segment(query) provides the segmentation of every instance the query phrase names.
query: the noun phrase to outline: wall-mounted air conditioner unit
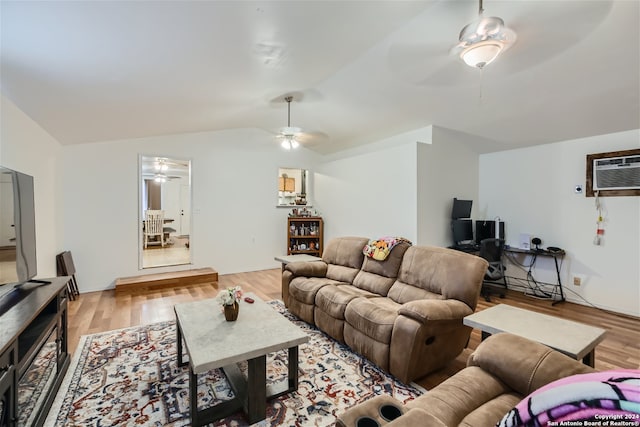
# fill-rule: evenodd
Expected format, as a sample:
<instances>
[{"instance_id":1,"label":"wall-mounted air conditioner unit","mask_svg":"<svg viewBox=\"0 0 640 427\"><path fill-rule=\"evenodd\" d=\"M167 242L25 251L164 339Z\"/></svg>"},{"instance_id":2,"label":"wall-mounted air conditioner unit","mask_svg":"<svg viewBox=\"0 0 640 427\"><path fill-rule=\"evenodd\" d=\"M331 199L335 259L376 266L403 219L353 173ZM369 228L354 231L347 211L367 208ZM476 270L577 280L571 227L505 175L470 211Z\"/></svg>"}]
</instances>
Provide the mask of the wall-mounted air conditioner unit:
<instances>
[{"instance_id":1,"label":"wall-mounted air conditioner unit","mask_svg":"<svg viewBox=\"0 0 640 427\"><path fill-rule=\"evenodd\" d=\"M640 190L640 155L631 155L629 156L614 157L595 159L593 161L593 190Z\"/></svg>"}]
</instances>

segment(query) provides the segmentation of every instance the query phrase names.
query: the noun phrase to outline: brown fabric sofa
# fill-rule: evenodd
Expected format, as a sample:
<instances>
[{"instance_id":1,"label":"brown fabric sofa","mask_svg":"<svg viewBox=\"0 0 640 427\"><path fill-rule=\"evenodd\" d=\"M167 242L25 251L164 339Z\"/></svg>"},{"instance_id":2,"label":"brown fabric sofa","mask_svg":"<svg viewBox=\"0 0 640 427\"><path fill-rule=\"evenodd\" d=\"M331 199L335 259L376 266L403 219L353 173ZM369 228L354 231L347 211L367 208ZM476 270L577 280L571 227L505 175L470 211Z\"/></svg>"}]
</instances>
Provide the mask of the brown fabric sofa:
<instances>
[{"instance_id":1,"label":"brown fabric sofa","mask_svg":"<svg viewBox=\"0 0 640 427\"><path fill-rule=\"evenodd\" d=\"M472 328L462 325L462 317L474 313L487 265L486 261L478 257L449 249L423 246L411 246L405 242L394 247L384 262L363 256L363 249L370 239L359 237L344 237L331 240L326 246L322 261L287 264L283 272L282 283L283 299L289 311L347 345L402 381L409 382L443 366L458 355L466 345Z\"/></svg>"},{"instance_id":2,"label":"brown fabric sofa","mask_svg":"<svg viewBox=\"0 0 640 427\"><path fill-rule=\"evenodd\" d=\"M378 396L353 407L340 416L336 426L348 427L384 425L389 427L438 426L461 426L472 427L496 425L516 404L535 390L558 379L581 373L594 372L594 369L539 343L511 334L502 333L491 336L482 342L468 360L467 367L418 398L404 404L388 396ZM393 417L383 417L380 411L381 406L397 408Z\"/></svg>"}]
</instances>

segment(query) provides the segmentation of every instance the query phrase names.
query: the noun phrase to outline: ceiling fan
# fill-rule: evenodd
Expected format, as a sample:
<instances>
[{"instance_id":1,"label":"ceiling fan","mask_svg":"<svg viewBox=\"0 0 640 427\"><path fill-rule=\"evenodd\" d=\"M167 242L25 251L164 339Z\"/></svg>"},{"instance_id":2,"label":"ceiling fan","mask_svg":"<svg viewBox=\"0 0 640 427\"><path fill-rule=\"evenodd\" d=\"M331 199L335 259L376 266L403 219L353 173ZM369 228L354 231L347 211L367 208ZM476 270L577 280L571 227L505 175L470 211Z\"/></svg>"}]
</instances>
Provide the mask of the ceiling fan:
<instances>
[{"instance_id":1,"label":"ceiling fan","mask_svg":"<svg viewBox=\"0 0 640 427\"><path fill-rule=\"evenodd\" d=\"M403 29L389 46L387 59L390 71L402 81L421 86L443 87L448 86L475 85L478 80L470 79L473 70L483 69L501 53L513 46L516 39L516 33L505 25L503 19L496 17L484 17L483 0L435 2L428 14L423 14L419 20ZM519 55L518 61L508 61L504 67L495 67L492 71L493 76L512 74L531 65L531 57L535 56L535 52L528 52L524 56L518 52L513 52ZM520 15L537 13L543 15L546 13L540 5L535 8L528 2L517 2L517 8L510 2L501 2L503 12L516 16L513 9ZM470 13L474 20L459 31L459 18ZM518 26L531 25L529 15L526 20L518 20ZM556 28L550 28L548 32L558 37ZM528 46L539 42L528 40ZM545 44L549 45L549 40L545 34Z\"/></svg>"},{"instance_id":2,"label":"ceiling fan","mask_svg":"<svg viewBox=\"0 0 640 427\"><path fill-rule=\"evenodd\" d=\"M183 161L171 159L163 157L158 157L148 158L143 158L143 177L146 179L151 179L156 182L161 183L182 178L181 173L184 170L188 168L187 164Z\"/></svg>"},{"instance_id":3,"label":"ceiling fan","mask_svg":"<svg viewBox=\"0 0 640 427\"><path fill-rule=\"evenodd\" d=\"M289 150L297 148L299 146L299 142L296 139L302 130L297 127L291 127L290 117L291 109L291 104L293 97L289 95L284 98L287 103L288 113L287 126L281 129L280 133L278 136L278 138L282 139L281 145L284 149Z\"/></svg>"},{"instance_id":4,"label":"ceiling fan","mask_svg":"<svg viewBox=\"0 0 640 427\"><path fill-rule=\"evenodd\" d=\"M513 45L517 38L516 33L507 27L502 19L498 17L484 17L483 0L479 0L479 15L478 19L466 25L461 31L459 37L459 43L452 48L451 52L458 55L467 65L481 69L495 60L500 54L508 49Z\"/></svg>"}]
</instances>

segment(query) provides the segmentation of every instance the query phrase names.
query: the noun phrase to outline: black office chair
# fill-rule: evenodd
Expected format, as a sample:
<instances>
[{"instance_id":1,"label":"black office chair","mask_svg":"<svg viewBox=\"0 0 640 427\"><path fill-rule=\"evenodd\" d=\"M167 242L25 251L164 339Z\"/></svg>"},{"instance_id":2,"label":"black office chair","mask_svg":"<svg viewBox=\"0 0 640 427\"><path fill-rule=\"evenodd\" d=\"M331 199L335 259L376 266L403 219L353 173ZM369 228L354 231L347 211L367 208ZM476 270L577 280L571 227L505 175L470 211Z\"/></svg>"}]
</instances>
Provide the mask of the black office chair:
<instances>
[{"instance_id":1,"label":"black office chair","mask_svg":"<svg viewBox=\"0 0 640 427\"><path fill-rule=\"evenodd\" d=\"M491 301L490 296L496 288L495 285L499 285L503 287L498 294L500 298L504 298L507 288L506 276L504 272L506 268L502 261L505 242L503 239L490 238L480 241L479 256L488 261L489 265L486 272L482 287L481 294L487 302Z\"/></svg>"}]
</instances>

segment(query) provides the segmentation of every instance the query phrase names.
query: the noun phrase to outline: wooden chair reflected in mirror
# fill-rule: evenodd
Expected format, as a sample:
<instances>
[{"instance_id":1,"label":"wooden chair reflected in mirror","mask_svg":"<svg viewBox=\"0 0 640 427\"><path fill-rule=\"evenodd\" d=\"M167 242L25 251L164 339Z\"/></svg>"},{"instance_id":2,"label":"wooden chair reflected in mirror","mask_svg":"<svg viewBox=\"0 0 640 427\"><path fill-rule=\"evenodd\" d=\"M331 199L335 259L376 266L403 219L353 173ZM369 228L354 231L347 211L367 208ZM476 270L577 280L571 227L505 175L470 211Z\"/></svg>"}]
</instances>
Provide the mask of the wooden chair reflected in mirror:
<instances>
[{"instance_id":1,"label":"wooden chair reflected in mirror","mask_svg":"<svg viewBox=\"0 0 640 427\"><path fill-rule=\"evenodd\" d=\"M146 249L149 244L159 244L163 247L165 246L164 229L164 210L146 210L145 212L144 231L143 229L144 237L144 248Z\"/></svg>"}]
</instances>

